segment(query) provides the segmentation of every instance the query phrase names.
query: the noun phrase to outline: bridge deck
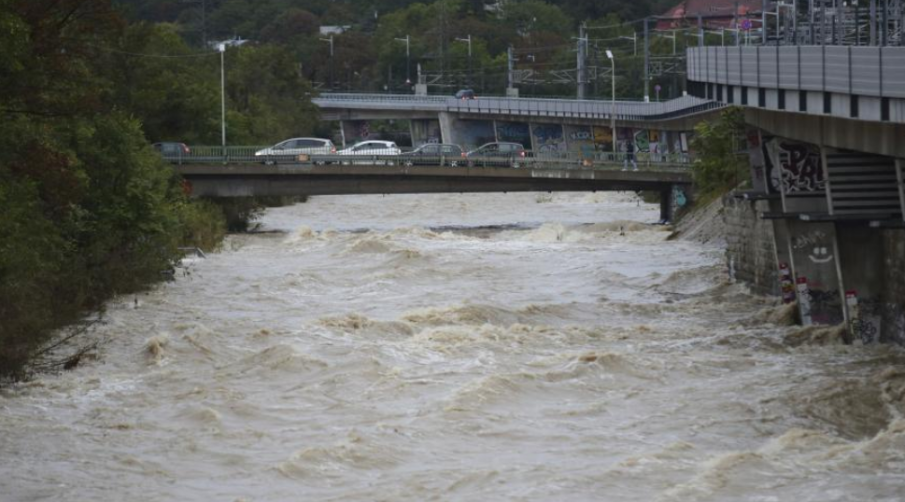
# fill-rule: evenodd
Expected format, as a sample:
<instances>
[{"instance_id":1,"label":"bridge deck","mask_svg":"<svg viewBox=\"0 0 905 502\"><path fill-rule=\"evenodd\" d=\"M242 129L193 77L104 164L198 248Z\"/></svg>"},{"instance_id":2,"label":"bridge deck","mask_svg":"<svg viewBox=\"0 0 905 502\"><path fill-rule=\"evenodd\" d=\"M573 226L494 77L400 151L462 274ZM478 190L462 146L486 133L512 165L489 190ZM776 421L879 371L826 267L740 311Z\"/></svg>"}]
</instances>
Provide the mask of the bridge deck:
<instances>
[{"instance_id":1,"label":"bridge deck","mask_svg":"<svg viewBox=\"0 0 905 502\"><path fill-rule=\"evenodd\" d=\"M231 164L226 165L188 164L174 166L189 184L193 195L219 197L307 195L494 192L523 191L570 191L643 190L666 191L677 185L689 185L692 180L688 169L655 169L644 167L637 171L622 171L616 165L563 169L528 167L521 168L501 167L456 167L385 165L356 162L348 165L315 165L308 163L279 164L275 165Z\"/></svg>"}]
</instances>

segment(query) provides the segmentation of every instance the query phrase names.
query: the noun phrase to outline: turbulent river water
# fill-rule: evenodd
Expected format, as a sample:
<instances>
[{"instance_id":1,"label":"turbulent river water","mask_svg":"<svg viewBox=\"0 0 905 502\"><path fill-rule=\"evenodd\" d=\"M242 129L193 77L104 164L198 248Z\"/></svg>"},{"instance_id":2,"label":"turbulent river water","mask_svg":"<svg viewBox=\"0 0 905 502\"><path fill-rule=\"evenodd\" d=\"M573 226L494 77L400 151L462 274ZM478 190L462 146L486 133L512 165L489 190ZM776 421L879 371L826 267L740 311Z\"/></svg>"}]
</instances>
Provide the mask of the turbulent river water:
<instances>
[{"instance_id":1,"label":"turbulent river water","mask_svg":"<svg viewBox=\"0 0 905 502\"><path fill-rule=\"evenodd\" d=\"M892 346L843 346L822 332L783 325L789 310L726 280L721 248L668 238L666 228L643 224L658 219L658 208L640 203L630 194L457 194L453 195L317 197L304 204L271 210L262 219L263 228L280 232L230 236L222 251L178 268L177 279L148 293L113 301L91 336L102 340L97 358L61 375L47 375L0 391L0 501L423 501L905 501L905 352Z\"/></svg>"}]
</instances>

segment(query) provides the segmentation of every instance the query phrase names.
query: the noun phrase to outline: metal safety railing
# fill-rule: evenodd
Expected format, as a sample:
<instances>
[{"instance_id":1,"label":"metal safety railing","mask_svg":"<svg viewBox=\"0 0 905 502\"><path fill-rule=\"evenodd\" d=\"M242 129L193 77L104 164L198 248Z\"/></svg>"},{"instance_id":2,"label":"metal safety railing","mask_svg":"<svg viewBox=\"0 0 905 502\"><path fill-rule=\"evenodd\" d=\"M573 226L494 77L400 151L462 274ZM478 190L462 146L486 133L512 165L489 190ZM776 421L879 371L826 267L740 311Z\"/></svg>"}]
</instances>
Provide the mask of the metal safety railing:
<instances>
[{"instance_id":1,"label":"metal safety railing","mask_svg":"<svg viewBox=\"0 0 905 502\"><path fill-rule=\"evenodd\" d=\"M534 98L516 98L491 96L474 99L457 99L453 97L380 94L325 93L311 101L322 108L345 109L366 109L450 112L484 115L563 118L604 119L630 120L655 121L696 114L714 109L721 108L723 104L692 96L686 96L666 101L657 102Z\"/></svg>"},{"instance_id":2,"label":"metal safety railing","mask_svg":"<svg viewBox=\"0 0 905 502\"><path fill-rule=\"evenodd\" d=\"M415 155L404 153L396 155L367 154L355 155L254 155L263 147L239 146L231 147L209 146L193 146L188 153L162 154L164 159L174 164L243 165L253 164L270 165L364 165L388 166L483 167L499 167L553 169L618 169L624 167L633 167L632 161L641 168L651 171L685 169L689 168L694 159L690 153L661 153L637 152L633 154L595 151L591 152L557 151L526 151L524 155L458 156Z\"/></svg>"}]
</instances>

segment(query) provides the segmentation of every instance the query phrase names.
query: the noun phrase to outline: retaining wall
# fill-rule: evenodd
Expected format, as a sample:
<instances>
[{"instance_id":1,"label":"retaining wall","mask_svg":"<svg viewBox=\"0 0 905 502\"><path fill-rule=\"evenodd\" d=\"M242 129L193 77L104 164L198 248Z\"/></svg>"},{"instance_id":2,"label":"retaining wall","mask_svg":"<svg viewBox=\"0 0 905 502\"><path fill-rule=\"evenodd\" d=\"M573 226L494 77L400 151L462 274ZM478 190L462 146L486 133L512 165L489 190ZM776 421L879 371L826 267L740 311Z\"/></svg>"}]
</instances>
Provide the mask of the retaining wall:
<instances>
[{"instance_id":1,"label":"retaining wall","mask_svg":"<svg viewBox=\"0 0 905 502\"><path fill-rule=\"evenodd\" d=\"M758 211L768 211L768 201L753 201L735 198L728 194L723 200L722 220L725 227L727 265L731 279L747 283L755 293L776 295L780 293L772 222L758 218Z\"/></svg>"}]
</instances>

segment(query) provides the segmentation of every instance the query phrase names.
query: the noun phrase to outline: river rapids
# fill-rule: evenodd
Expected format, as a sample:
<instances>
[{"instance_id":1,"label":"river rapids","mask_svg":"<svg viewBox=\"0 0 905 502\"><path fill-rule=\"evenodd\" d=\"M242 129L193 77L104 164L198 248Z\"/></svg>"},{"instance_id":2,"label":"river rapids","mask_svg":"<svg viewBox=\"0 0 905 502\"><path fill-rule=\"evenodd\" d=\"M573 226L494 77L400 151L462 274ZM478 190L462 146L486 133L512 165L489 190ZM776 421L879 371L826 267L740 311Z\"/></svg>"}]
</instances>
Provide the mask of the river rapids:
<instances>
[{"instance_id":1,"label":"river rapids","mask_svg":"<svg viewBox=\"0 0 905 502\"><path fill-rule=\"evenodd\" d=\"M601 194L471 194L317 197L304 204L269 210L260 222L269 232L231 236L219 253L185 261L175 280L138 295L115 299L89 336L101 341L96 359L58 375L47 375L0 390L0 501L795 501L903 501L905 492L905 352L896 347L843 345L831 331L790 326L791 310L727 281L721 247L668 238L667 228L645 224L658 220L658 207L639 202L633 193Z\"/></svg>"}]
</instances>

